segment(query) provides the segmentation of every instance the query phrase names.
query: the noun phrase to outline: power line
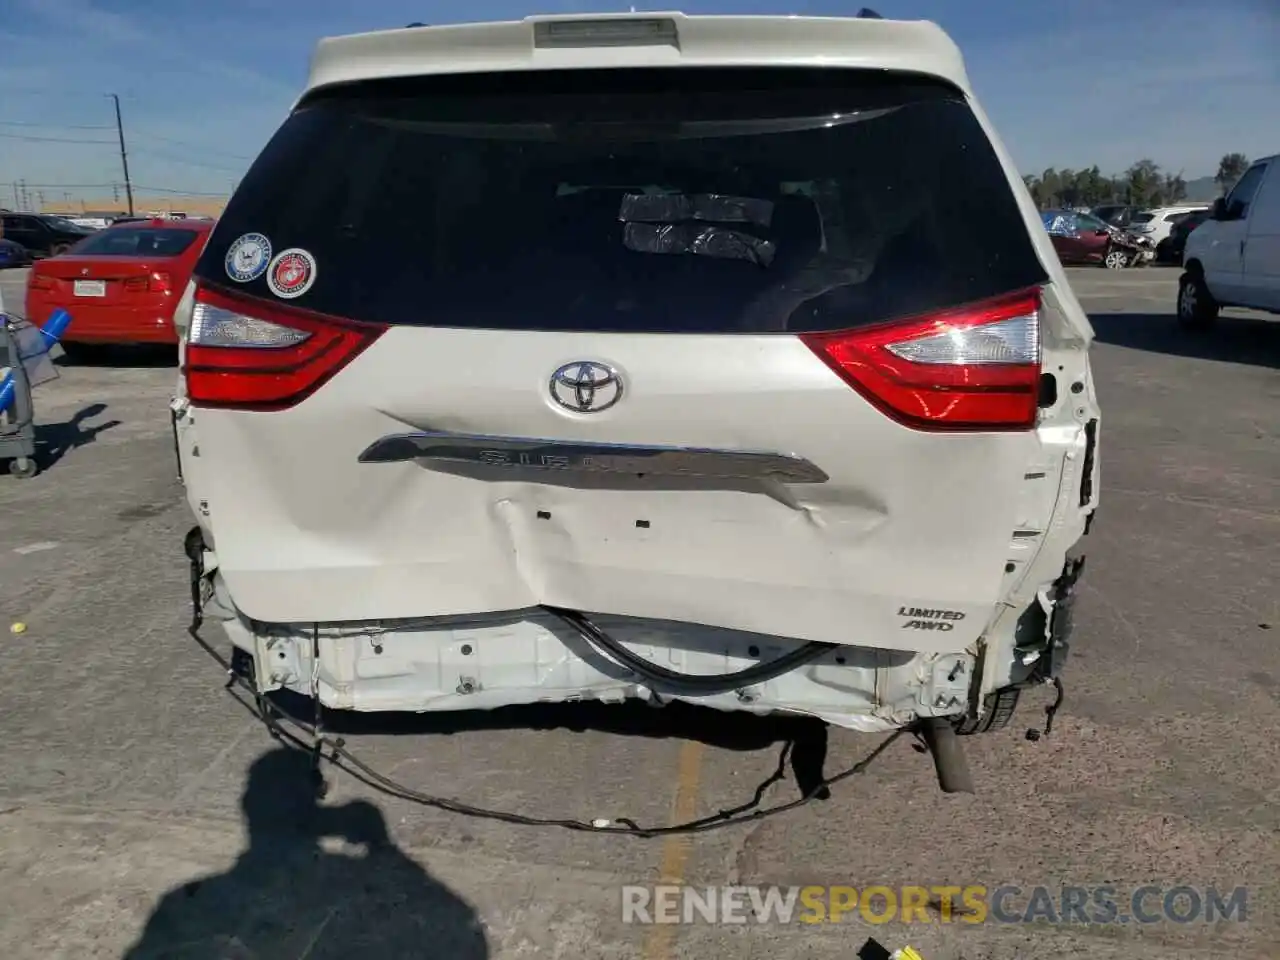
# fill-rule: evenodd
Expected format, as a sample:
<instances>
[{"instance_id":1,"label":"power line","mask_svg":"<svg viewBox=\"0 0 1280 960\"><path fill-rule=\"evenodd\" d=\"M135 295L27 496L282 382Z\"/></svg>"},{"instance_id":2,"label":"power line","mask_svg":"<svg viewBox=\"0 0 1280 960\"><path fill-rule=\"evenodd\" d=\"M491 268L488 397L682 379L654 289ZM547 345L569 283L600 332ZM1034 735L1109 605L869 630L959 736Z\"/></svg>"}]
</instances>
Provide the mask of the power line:
<instances>
[{"instance_id":1,"label":"power line","mask_svg":"<svg viewBox=\"0 0 1280 960\"><path fill-rule=\"evenodd\" d=\"M28 181L22 181L28 187L52 190L63 189L109 189L120 185L120 181L104 181L85 183L36 183ZM201 196L227 196L231 190L214 192L189 190L140 184L134 184L141 190L182 195Z\"/></svg>"},{"instance_id":2,"label":"power line","mask_svg":"<svg viewBox=\"0 0 1280 960\"><path fill-rule=\"evenodd\" d=\"M145 133L135 133L134 136L198 150L203 152L222 156L227 158L248 161L252 161L253 157L231 153L226 151L197 144L186 141Z\"/></svg>"},{"instance_id":3,"label":"power line","mask_svg":"<svg viewBox=\"0 0 1280 960\"><path fill-rule=\"evenodd\" d=\"M37 142L90 145L111 145L111 141L107 140L75 139L24 135L20 134L0 133L0 138L11 139L27 142Z\"/></svg>"},{"instance_id":4,"label":"power line","mask_svg":"<svg viewBox=\"0 0 1280 960\"><path fill-rule=\"evenodd\" d=\"M139 150L135 148L135 155L140 153L146 156L172 163L204 168L234 173L239 173L243 171L243 167L235 167L176 157L148 149Z\"/></svg>"},{"instance_id":5,"label":"power line","mask_svg":"<svg viewBox=\"0 0 1280 960\"><path fill-rule=\"evenodd\" d=\"M232 191L230 189L216 192L181 190L169 188L145 185L136 185L139 190L155 193L159 193L184 196L199 197L212 197L219 198L228 197Z\"/></svg>"},{"instance_id":6,"label":"power line","mask_svg":"<svg viewBox=\"0 0 1280 960\"><path fill-rule=\"evenodd\" d=\"M82 183L77 184L67 183L32 183L23 181L27 186L31 187L49 189L87 189L110 188L118 185L114 182Z\"/></svg>"},{"instance_id":7,"label":"power line","mask_svg":"<svg viewBox=\"0 0 1280 960\"><path fill-rule=\"evenodd\" d=\"M28 121L18 121L0 120L0 126L52 129L81 130L110 130L114 128L109 125L56 124L52 124Z\"/></svg>"}]
</instances>

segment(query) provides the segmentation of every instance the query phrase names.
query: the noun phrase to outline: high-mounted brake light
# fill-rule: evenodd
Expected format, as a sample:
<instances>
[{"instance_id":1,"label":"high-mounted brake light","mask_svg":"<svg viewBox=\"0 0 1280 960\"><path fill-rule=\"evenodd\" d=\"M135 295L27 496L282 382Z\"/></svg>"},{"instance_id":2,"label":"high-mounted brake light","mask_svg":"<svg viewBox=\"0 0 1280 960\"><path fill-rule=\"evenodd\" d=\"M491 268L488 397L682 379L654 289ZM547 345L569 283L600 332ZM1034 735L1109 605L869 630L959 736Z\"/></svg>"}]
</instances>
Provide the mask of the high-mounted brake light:
<instances>
[{"instance_id":1,"label":"high-mounted brake light","mask_svg":"<svg viewBox=\"0 0 1280 960\"><path fill-rule=\"evenodd\" d=\"M350 321L201 286L196 289L185 354L184 374L190 402L199 406L278 411L301 402L363 351L385 330L384 326Z\"/></svg>"},{"instance_id":2,"label":"high-mounted brake light","mask_svg":"<svg viewBox=\"0 0 1280 960\"><path fill-rule=\"evenodd\" d=\"M1031 429L1036 424L1041 370L1039 312L1042 292L1037 288L949 310L846 331L802 335L801 339L850 385L889 416L906 425L926 430L953 431L1002 431Z\"/></svg>"},{"instance_id":3,"label":"high-mounted brake light","mask_svg":"<svg viewBox=\"0 0 1280 960\"><path fill-rule=\"evenodd\" d=\"M623 18L542 21L534 24L535 46L541 48L565 48L627 46L678 45L678 33L675 21L669 18Z\"/></svg>"}]
</instances>

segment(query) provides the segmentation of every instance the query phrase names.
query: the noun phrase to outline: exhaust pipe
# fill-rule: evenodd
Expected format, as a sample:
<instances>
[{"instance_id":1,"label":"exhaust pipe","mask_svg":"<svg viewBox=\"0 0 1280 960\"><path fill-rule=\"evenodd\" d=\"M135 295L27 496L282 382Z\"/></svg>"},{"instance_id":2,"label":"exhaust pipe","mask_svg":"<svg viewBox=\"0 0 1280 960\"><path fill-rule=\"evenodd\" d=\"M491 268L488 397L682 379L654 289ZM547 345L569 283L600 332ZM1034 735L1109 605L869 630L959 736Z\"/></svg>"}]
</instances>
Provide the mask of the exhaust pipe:
<instances>
[{"instance_id":1,"label":"exhaust pipe","mask_svg":"<svg viewBox=\"0 0 1280 960\"><path fill-rule=\"evenodd\" d=\"M950 718L934 717L923 720L921 730L926 744L932 756L940 788L945 793L975 793L974 785L962 747Z\"/></svg>"}]
</instances>

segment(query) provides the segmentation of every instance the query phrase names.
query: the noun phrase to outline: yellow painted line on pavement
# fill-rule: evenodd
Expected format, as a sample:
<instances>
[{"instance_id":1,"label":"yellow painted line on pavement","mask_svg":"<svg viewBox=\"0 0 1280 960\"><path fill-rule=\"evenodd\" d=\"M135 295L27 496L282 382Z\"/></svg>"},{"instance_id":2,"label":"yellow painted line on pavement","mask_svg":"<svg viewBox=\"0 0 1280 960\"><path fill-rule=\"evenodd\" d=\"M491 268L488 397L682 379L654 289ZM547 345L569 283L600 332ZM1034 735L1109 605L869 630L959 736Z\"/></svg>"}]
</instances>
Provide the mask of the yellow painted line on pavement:
<instances>
[{"instance_id":1,"label":"yellow painted line on pavement","mask_svg":"<svg viewBox=\"0 0 1280 960\"><path fill-rule=\"evenodd\" d=\"M689 740L682 745L678 760L677 780L671 820L672 826L695 818L701 767L705 747L701 742ZM668 835L663 841L659 883L666 885L682 884L692 835L687 834ZM669 960L676 927L668 924L656 924L649 927L643 950L643 960Z\"/></svg>"}]
</instances>

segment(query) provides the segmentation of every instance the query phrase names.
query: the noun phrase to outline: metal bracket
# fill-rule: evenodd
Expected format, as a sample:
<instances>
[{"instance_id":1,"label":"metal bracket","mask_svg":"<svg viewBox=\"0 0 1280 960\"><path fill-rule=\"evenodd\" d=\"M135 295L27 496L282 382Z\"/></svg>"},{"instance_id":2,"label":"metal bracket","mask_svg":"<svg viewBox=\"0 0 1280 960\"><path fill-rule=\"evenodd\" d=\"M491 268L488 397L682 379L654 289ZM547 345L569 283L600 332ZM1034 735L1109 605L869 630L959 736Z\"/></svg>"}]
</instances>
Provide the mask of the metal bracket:
<instances>
[{"instance_id":1,"label":"metal bracket","mask_svg":"<svg viewBox=\"0 0 1280 960\"><path fill-rule=\"evenodd\" d=\"M949 654L937 657L930 666L930 673L919 692L919 702L933 711L943 713L966 708L968 703L974 659L966 654Z\"/></svg>"}]
</instances>

